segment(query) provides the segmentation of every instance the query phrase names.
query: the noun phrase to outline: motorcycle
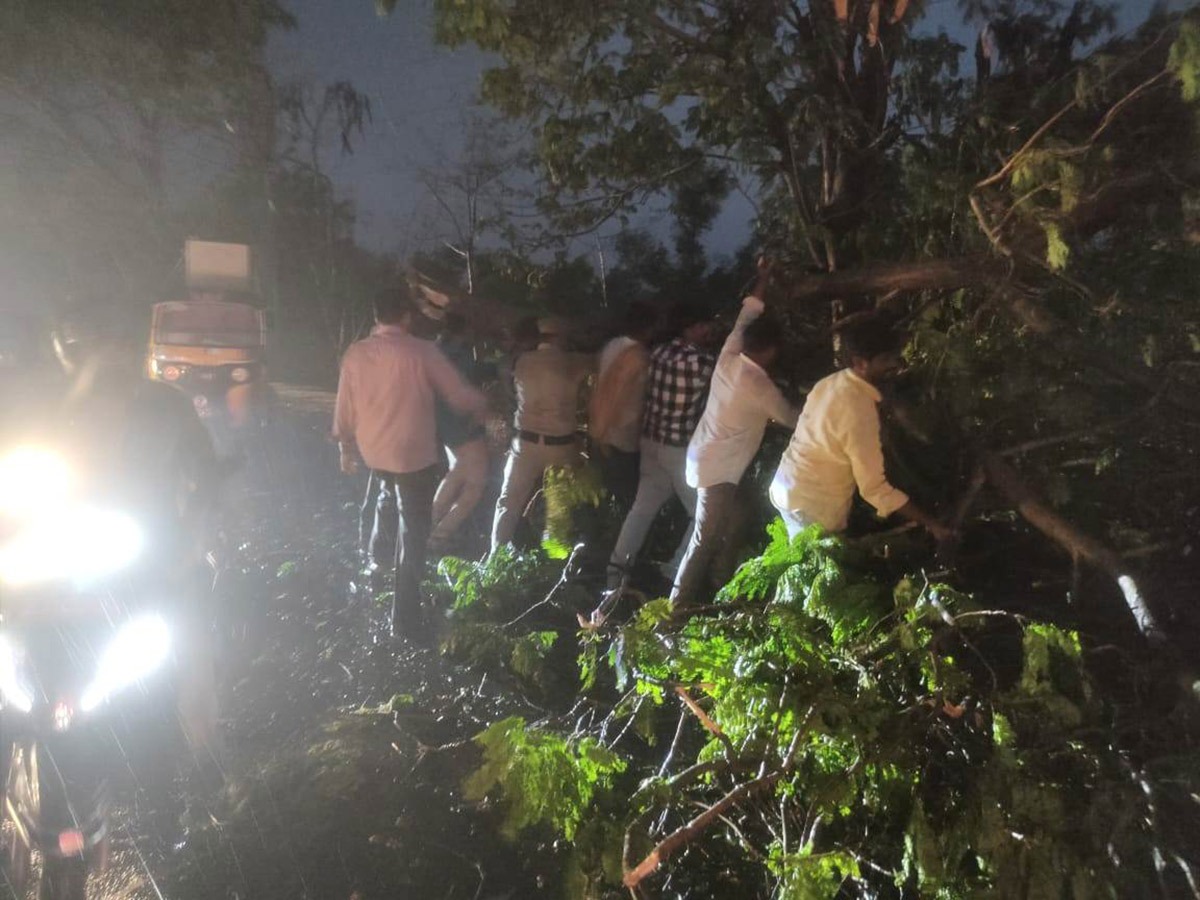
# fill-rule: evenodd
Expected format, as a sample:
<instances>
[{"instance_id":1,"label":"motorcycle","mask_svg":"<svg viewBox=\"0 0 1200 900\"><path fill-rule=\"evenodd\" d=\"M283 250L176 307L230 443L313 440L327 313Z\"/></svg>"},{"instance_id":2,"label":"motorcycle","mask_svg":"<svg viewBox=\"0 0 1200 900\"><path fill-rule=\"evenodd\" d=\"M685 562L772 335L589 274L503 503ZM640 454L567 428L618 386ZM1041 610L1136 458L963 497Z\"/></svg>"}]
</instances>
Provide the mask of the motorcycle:
<instances>
[{"instance_id":1,"label":"motorcycle","mask_svg":"<svg viewBox=\"0 0 1200 900\"><path fill-rule=\"evenodd\" d=\"M58 454L35 448L22 448L0 458L0 750L6 846L0 863L11 891L23 900L34 883L34 858L41 859L36 881L38 900L85 900L89 871L105 867L112 812L111 774L125 768L120 732L136 726L141 715L170 708L153 699L168 692L173 630L167 607L156 608L143 602L154 595L153 578L142 574L139 563L147 553L147 537L137 522L121 511L90 504L73 495L71 469Z\"/></svg>"}]
</instances>

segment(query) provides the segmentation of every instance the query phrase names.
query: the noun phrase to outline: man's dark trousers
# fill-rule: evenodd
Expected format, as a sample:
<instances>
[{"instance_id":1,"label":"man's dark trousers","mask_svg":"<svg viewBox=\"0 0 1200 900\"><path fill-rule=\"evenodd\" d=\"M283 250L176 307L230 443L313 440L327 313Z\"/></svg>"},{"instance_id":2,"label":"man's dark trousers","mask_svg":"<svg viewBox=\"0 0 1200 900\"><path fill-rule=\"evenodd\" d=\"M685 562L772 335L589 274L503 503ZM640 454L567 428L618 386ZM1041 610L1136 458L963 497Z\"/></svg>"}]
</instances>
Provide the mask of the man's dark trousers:
<instances>
[{"instance_id":1,"label":"man's dark trousers","mask_svg":"<svg viewBox=\"0 0 1200 900\"><path fill-rule=\"evenodd\" d=\"M439 479L437 466L410 473L374 472L384 488L378 493L377 524L389 515L397 515L397 536L395 548L395 572L393 588L392 633L420 639L428 638L428 626L422 610L421 582L424 576L429 540L432 529L432 505ZM396 507L395 513L388 509L394 496Z\"/></svg>"}]
</instances>

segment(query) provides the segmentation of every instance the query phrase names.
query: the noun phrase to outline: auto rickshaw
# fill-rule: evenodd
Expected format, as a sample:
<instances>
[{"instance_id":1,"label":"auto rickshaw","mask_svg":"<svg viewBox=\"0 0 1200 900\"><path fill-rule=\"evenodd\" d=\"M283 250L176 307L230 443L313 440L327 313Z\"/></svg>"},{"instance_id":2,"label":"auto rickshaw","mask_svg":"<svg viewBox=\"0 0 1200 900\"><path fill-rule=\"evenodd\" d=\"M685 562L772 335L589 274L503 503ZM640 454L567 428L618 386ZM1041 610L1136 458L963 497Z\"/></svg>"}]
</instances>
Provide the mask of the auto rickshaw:
<instances>
[{"instance_id":1,"label":"auto rickshaw","mask_svg":"<svg viewBox=\"0 0 1200 900\"><path fill-rule=\"evenodd\" d=\"M197 412L217 439L261 422L266 410L269 393L265 363L266 325L264 312L250 304L212 299L194 299L184 301L162 302L153 307L148 364L149 378L173 385L189 396Z\"/></svg>"}]
</instances>

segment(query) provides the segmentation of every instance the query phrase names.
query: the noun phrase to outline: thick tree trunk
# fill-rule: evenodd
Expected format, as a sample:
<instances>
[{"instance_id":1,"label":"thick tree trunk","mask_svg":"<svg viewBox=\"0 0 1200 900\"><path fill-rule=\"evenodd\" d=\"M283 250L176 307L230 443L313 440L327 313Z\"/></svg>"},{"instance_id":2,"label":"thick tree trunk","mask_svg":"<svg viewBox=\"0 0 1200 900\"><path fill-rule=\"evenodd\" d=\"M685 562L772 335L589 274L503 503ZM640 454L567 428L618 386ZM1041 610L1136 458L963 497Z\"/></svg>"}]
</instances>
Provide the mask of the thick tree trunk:
<instances>
[{"instance_id":1,"label":"thick tree trunk","mask_svg":"<svg viewBox=\"0 0 1200 900\"><path fill-rule=\"evenodd\" d=\"M986 284L1004 275L1010 269L1007 262L988 254L954 259L939 259L868 266L826 275L815 275L802 278L793 283L789 291L792 301L828 299L851 295L883 294L888 292L933 289L949 289Z\"/></svg>"}]
</instances>

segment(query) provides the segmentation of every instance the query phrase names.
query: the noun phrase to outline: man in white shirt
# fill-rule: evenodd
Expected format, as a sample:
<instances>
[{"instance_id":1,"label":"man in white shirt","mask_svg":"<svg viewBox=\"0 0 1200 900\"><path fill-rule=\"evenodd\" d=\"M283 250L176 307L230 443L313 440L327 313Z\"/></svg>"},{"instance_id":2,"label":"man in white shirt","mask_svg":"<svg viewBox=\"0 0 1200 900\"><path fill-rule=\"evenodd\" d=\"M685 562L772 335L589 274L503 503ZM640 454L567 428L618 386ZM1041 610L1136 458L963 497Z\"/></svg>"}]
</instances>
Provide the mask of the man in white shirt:
<instances>
[{"instance_id":1,"label":"man in white shirt","mask_svg":"<svg viewBox=\"0 0 1200 900\"><path fill-rule=\"evenodd\" d=\"M792 537L813 523L833 533L845 530L856 487L882 518L897 513L926 527L940 542L952 538L952 531L922 510L904 493L891 485L886 478L881 444L878 405L882 399L878 386L891 379L902 365L900 336L878 318L868 317L845 324L839 331L844 355L850 365L818 382L809 395L791 440L782 458L770 488L770 499L780 513Z\"/></svg>"},{"instance_id":2,"label":"man in white shirt","mask_svg":"<svg viewBox=\"0 0 1200 900\"><path fill-rule=\"evenodd\" d=\"M484 421L488 409L485 397L466 382L437 346L409 334L414 309L406 292L392 291L375 298L375 326L370 336L351 345L342 361L335 409L333 435L340 445L342 472L355 473L359 456L388 490L379 492L380 512L385 514L385 496L394 494L399 504L398 540L396 544L392 623L393 633L402 633L417 641L428 640L428 627L421 613L420 583L424 572L441 451L436 430L435 401L440 399L455 411Z\"/></svg>"},{"instance_id":3,"label":"man in white shirt","mask_svg":"<svg viewBox=\"0 0 1200 900\"><path fill-rule=\"evenodd\" d=\"M760 318L765 309L762 298L771 274L770 262L759 260L759 278L753 293L743 301L741 312L718 358L705 411L687 449L686 482L698 490L697 507L692 537L677 574L671 594L672 606L678 609L691 602L728 533L737 486L761 444L769 420L790 428L797 418L797 409L784 397L767 372L779 353L781 337L778 325Z\"/></svg>"},{"instance_id":4,"label":"man in white shirt","mask_svg":"<svg viewBox=\"0 0 1200 900\"><path fill-rule=\"evenodd\" d=\"M513 374L517 403L515 419L516 434L505 467L501 492L497 502L493 524L491 550L511 541L527 504L542 481L545 470L552 466L577 466L581 460L577 428L582 387L595 371L595 356L571 352L564 348L564 325L556 319L544 319L539 322L540 340L537 349L521 354L514 363Z\"/></svg>"}]
</instances>

